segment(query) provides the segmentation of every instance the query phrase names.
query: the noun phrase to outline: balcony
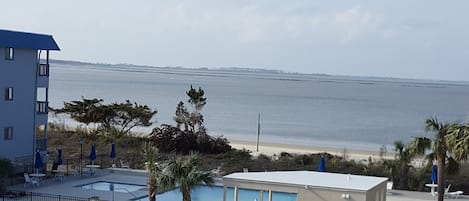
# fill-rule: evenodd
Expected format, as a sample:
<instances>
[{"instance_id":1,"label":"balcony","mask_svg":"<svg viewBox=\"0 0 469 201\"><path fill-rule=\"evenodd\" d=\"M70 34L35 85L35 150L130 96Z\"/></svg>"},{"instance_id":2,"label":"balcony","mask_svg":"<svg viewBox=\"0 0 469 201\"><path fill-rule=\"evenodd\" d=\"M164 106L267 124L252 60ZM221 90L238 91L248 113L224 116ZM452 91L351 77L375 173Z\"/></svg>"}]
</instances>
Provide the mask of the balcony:
<instances>
[{"instance_id":1,"label":"balcony","mask_svg":"<svg viewBox=\"0 0 469 201\"><path fill-rule=\"evenodd\" d=\"M37 87L48 87L49 83L49 73L50 67L49 69L49 64L38 64L37 67Z\"/></svg>"},{"instance_id":2,"label":"balcony","mask_svg":"<svg viewBox=\"0 0 469 201\"><path fill-rule=\"evenodd\" d=\"M38 75L41 76L49 76L49 64L38 64Z\"/></svg>"},{"instance_id":3,"label":"balcony","mask_svg":"<svg viewBox=\"0 0 469 201\"><path fill-rule=\"evenodd\" d=\"M37 114L48 114L48 102L42 101L37 101L36 106L36 110Z\"/></svg>"},{"instance_id":4,"label":"balcony","mask_svg":"<svg viewBox=\"0 0 469 201\"><path fill-rule=\"evenodd\" d=\"M47 151L47 138L37 138L36 141L36 150L43 151Z\"/></svg>"}]
</instances>

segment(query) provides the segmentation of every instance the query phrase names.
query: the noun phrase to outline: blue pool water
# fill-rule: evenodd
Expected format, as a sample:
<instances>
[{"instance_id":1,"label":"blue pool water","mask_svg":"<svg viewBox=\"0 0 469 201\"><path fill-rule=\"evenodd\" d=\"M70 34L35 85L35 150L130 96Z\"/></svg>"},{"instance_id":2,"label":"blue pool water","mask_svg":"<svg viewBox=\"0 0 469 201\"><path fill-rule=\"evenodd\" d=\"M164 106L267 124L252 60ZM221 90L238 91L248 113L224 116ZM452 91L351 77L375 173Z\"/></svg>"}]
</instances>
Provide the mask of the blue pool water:
<instances>
[{"instance_id":1,"label":"blue pool water","mask_svg":"<svg viewBox=\"0 0 469 201\"><path fill-rule=\"evenodd\" d=\"M141 190L146 187L145 185L141 185L129 184L121 183L107 182L99 181L101 182L96 182L88 184L77 186L78 187L82 189L96 190L103 191L112 191L111 188L111 184L115 185L114 186L114 192L122 192L126 193Z\"/></svg>"},{"instance_id":2,"label":"blue pool water","mask_svg":"<svg viewBox=\"0 0 469 201\"><path fill-rule=\"evenodd\" d=\"M223 201L223 187L218 187L198 186L192 190L192 201ZM260 200L260 194L258 190L239 189L238 197L238 201L251 201ZM173 201L182 200L182 196L179 188L157 195L157 201ZM293 193L289 193L273 192L272 199L273 197L273 201L296 201L297 195ZM227 201L233 201L234 196L233 192L233 188L228 188L227 193ZM136 201L149 201L148 197L144 197L142 198L136 199ZM264 191L263 200L268 200L268 193Z\"/></svg>"}]
</instances>

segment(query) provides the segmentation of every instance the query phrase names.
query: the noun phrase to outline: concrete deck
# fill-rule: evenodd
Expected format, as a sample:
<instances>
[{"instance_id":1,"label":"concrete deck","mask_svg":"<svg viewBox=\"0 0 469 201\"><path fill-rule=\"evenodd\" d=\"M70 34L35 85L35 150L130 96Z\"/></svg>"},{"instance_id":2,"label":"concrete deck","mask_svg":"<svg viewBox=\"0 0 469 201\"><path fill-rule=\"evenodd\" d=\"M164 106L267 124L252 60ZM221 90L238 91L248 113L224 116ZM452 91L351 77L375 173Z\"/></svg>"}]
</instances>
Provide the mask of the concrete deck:
<instances>
[{"instance_id":1,"label":"concrete deck","mask_svg":"<svg viewBox=\"0 0 469 201\"><path fill-rule=\"evenodd\" d=\"M22 184L9 187L8 190L21 191L34 192L59 195L68 196L87 198L94 196L98 196L104 200L112 200L113 192L93 190L82 189L76 186L102 181L110 182L134 184L139 185L146 185L147 177L147 173L143 171L119 170L117 168L113 170L107 169L97 170L97 174L93 176L83 176L82 179L80 175L76 176L66 176L63 181L58 181L51 178L44 180L44 183L34 188L30 184L26 187ZM114 200L128 200L148 195L147 188L130 193L114 192Z\"/></svg>"},{"instance_id":2,"label":"concrete deck","mask_svg":"<svg viewBox=\"0 0 469 201\"><path fill-rule=\"evenodd\" d=\"M437 200L437 196L432 196L430 192L421 192L409 191L395 190L391 190L387 195L386 200L389 201L422 201ZM456 199L454 198L445 198L445 200L465 201L469 201L469 196L463 195L462 196L458 196L460 197Z\"/></svg>"},{"instance_id":3,"label":"concrete deck","mask_svg":"<svg viewBox=\"0 0 469 201\"><path fill-rule=\"evenodd\" d=\"M133 184L142 185L146 185L147 177L147 172L140 170L113 168L115 169L106 169L98 170L96 176L83 176L83 179L79 176L66 176L63 181L57 181L52 178L44 180L44 184L34 188L30 186L25 187L21 184L9 187L10 190L33 192L44 193L58 195L88 198L94 196L98 196L104 200L112 200L113 192L80 189L76 186L102 181ZM417 192L409 191L393 190L387 193L386 201L422 201L437 200L437 197L433 197L429 192ZM139 197L146 196L148 192L146 188L141 189L141 190L129 193L114 192L114 200L127 200ZM445 200L469 201L469 196L463 195L457 199L445 198ZM215 179L215 185L223 186L221 178Z\"/></svg>"}]
</instances>

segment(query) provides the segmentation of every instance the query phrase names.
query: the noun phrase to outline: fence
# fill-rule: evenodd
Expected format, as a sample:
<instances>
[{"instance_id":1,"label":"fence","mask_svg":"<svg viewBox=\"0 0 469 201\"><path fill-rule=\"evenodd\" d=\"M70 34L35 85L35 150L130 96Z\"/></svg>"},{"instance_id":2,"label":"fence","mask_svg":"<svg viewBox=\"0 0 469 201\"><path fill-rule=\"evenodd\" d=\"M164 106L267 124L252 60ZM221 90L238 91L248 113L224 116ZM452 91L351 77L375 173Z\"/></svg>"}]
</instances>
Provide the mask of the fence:
<instances>
[{"instance_id":1,"label":"fence","mask_svg":"<svg viewBox=\"0 0 469 201\"><path fill-rule=\"evenodd\" d=\"M99 198L84 198L67 196L48 194L32 192L9 192L3 195L0 195L0 201L96 201L94 200L99 201Z\"/></svg>"}]
</instances>

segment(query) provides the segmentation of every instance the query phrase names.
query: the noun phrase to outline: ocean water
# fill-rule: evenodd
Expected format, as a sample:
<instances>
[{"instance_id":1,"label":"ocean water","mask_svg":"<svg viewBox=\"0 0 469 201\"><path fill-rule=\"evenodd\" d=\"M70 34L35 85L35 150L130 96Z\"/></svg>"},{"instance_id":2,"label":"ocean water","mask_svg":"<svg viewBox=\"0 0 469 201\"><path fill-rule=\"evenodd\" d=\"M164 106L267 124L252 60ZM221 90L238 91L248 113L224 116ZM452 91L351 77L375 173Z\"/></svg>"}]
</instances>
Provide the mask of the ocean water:
<instances>
[{"instance_id":1,"label":"ocean water","mask_svg":"<svg viewBox=\"0 0 469 201\"><path fill-rule=\"evenodd\" d=\"M201 86L205 91L208 103L203 110L206 125L211 135L222 135L230 139L255 141L257 136L257 114L261 113L261 141L271 142L370 150L378 150L380 146L392 144L396 140L409 141L412 137L425 135L423 122L427 117L436 116L443 121L467 121L469 113L469 82L435 81L317 75L291 74L261 71L220 70L169 68L161 68L126 66L52 63L50 77L49 99L51 107L63 107L63 102L85 98L101 98L108 102L121 102L128 99L139 104L146 104L159 111L155 119L156 123L151 128L142 128L137 131L149 133L153 127L165 123L174 124L173 117L178 102L187 100L185 93L192 84L195 88ZM59 121L72 122L61 117L51 117L49 121Z\"/></svg>"}]
</instances>

